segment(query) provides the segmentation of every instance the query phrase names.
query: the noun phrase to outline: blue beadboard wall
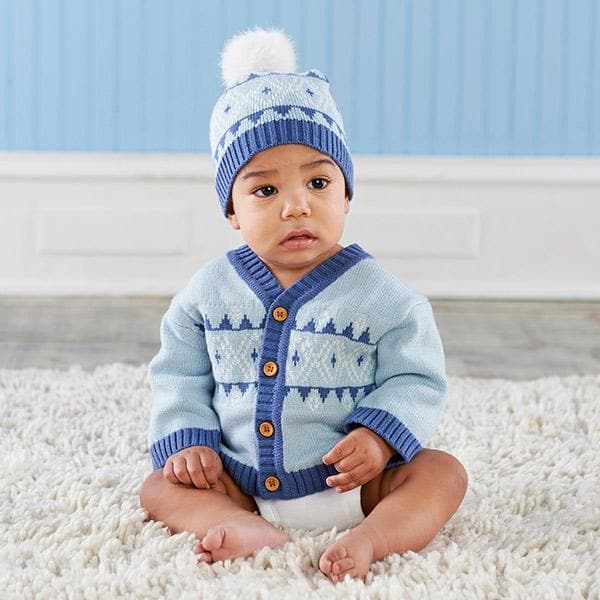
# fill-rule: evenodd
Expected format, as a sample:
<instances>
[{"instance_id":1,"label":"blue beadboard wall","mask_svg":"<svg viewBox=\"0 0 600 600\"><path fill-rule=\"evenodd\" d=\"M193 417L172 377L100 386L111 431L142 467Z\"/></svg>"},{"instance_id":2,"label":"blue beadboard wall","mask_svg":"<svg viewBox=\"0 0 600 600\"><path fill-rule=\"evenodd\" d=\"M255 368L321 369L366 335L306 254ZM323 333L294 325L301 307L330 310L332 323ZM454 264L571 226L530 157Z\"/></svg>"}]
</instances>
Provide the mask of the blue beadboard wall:
<instances>
[{"instance_id":1,"label":"blue beadboard wall","mask_svg":"<svg viewBox=\"0 0 600 600\"><path fill-rule=\"evenodd\" d=\"M331 79L333 94L344 116L351 148L354 153L428 155L600 155L600 0L32 0L0 0L0 151L209 152L208 125L211 109L221 90L217 63L221 47L230 36L254 25L282 27L294 38L302 71L316 66Z\"/></svg>"}]
</instances>

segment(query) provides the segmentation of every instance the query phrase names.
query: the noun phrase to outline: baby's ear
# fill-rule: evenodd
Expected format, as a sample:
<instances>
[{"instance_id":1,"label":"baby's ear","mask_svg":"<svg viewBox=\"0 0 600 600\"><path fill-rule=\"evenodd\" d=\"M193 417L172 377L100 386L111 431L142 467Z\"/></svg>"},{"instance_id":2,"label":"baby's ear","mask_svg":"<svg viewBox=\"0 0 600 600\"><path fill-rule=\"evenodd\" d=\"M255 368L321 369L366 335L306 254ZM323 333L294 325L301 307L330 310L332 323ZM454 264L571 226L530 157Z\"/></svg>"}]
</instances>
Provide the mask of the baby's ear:
<instances>
[{"instance_id":1,"label":"baby's ear","mask_svg":"<svg viewBox=\"0 0 600 600\"><path fill-rule=\"evenodd\" d=\"M349 195L346 195L345 200L345 214L348 214L350 209Z\"/></svg>"},{"instance_id":2,"label":"baby's ear","mask_svg":"<svg viewBox=\"0 0 600 600\"><path fill-rule=\"evenodd\" d=\"M238 220L235 214L232 197L230 197L227 203L226 212L227 219L230 221L232 228L237 230L240 229Z\"/></svg>"},{"instance_id":3,"label":"baby's ear","mask_svg":"<svg viewBox=\"0 0 600 600\"><path fill-rule=\"evenodd\" d=\"M232 212L227 214L227 218L229 221L233 229L238 230L240 229L239 223L235 214L235 213Z\"/></svg>"}]
</instances>

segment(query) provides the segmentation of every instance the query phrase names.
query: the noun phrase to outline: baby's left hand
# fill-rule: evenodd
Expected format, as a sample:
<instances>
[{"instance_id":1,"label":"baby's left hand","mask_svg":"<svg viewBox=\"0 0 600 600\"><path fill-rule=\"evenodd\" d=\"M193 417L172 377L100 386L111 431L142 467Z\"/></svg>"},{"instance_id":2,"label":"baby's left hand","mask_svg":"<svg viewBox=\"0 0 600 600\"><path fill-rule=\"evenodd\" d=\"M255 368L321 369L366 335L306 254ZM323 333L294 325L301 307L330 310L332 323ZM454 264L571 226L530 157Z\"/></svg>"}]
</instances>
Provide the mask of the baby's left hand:
<instances>
[{"instance_id":1,"label":"baby's left hand","mask_svg":"<svg viewBox=\"0 0 600 600\"><path fill-rule=\"evenodd\" d=\"M322 459L325 464L333 464L340 474L328 477L327 484L332 487L337 486L337 492L345 492L357 487L371 480L384 470L385 466L395 451L385 440L366 427L358 427L349 433L332 448Z\"/></svg>"}]
</instances>

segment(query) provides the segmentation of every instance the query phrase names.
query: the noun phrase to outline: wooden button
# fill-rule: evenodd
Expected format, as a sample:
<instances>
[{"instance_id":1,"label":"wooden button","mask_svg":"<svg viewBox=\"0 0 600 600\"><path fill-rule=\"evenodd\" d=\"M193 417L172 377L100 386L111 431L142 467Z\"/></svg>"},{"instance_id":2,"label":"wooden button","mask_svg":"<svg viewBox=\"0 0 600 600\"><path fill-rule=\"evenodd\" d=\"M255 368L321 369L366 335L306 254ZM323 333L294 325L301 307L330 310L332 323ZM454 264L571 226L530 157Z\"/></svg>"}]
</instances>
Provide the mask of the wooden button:
<instances>
[{"instance_id":1,"label":"wooden button","mask_svg":"<svg viewBox=\"0 0 600 600\"><path fill-rule=\"evenodd\" d=\"M276 375L278 371L278 367L276 363L271 361L268 362L263 365L263 373L269 377L275 376Z\"/></svg>"},{"instance_id":2,"label":"wooden button","mask_svg":"<svg viewBox=\"0 0 600 600\"><path fill-rule=\"evenodd\" d=\"M271 437L275 431L272 423L268 421L263 421L259 426L259 432L265 437Z\"/></svg>"},{"instance_id":3,"label":"wooden button","mask_svg":"<svg viewBox=\"0 0 600 600\"><path fill-rule=\"evenodd\" d=\"M264 482L265 488L269 491L273 492L278 490L280 486L280 482L278 478L274 476L270 476L266 478Z\"/></svg>"},{"instance_id":4,"label":"wooden button","mask_svg":"<svg viewBox=\"0 0 600 600\"><path fill-rule=\"evenodd\" d=\"M280 322L285 321L288 315L288 314L287 310L283 307L278 307L273 310L273 316L275 320Z\"/></svg>"}]
</instances>

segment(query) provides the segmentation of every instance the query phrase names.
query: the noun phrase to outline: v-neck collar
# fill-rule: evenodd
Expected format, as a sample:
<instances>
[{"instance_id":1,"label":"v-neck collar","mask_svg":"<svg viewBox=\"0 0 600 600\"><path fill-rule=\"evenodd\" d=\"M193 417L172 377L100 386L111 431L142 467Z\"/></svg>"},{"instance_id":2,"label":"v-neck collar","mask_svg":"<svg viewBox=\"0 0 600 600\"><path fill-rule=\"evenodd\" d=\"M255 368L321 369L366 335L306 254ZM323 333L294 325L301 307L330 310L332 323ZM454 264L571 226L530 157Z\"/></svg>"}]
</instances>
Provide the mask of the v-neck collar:
<instances>
[{"instance_id":1,"label":"v-neck collar","mask_svg":"<svg viewBox=\"0 0 600 600\"><path fill-rule=\"evenodd\" d=\"M359 261L373 257L357 244L351 244L336 253L305 274L288 288L283 288L272 272L258 256L247 244L228 252L227 257L240 276L255 293L267 310L275 300L285 295L286 302L290 304L296 299L312 290L316 293L324 289Z\"/></svg>"}]
</instances>

